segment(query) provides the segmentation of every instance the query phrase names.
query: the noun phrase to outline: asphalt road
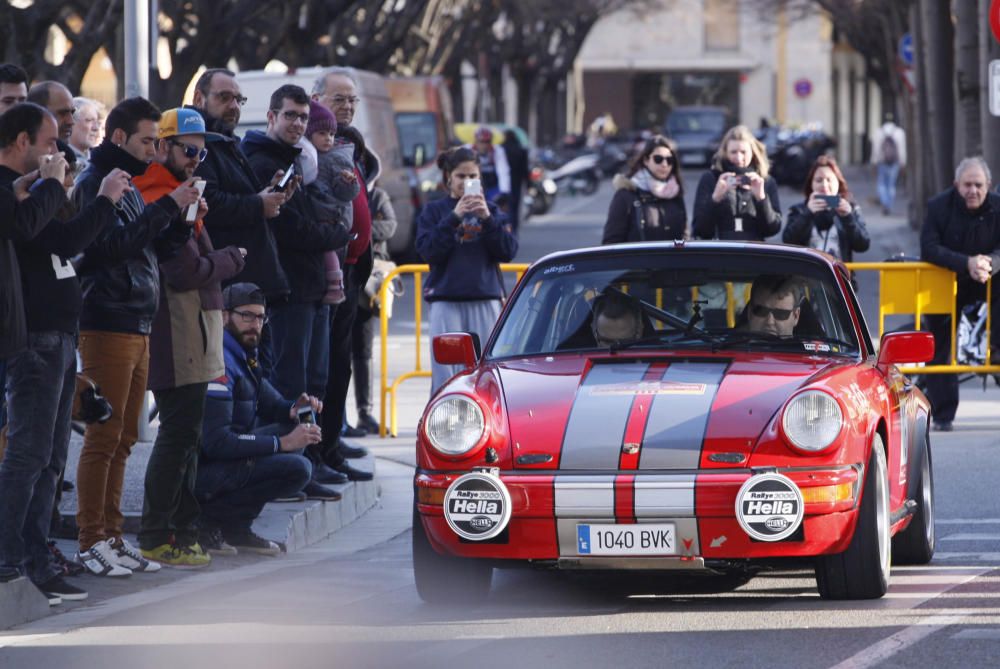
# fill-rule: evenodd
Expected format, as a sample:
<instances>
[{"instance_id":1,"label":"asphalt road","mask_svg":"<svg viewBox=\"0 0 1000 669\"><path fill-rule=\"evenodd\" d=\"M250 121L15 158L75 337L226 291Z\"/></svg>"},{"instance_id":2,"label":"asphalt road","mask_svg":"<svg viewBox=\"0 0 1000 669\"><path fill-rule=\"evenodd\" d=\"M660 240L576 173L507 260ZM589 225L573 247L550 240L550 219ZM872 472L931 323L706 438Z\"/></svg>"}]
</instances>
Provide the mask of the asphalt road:
<instances>
[{"instance_id":1,"label":"asphalt road","mask_svg":"<svg viewBox=\"0 0 1000 669\"><path fill-rule=\"evenodd\" d=\"M130 595L95 599L95 603L0 635L0 668L127 666L131 668L183 666L306 667L547 667L994 667L1000 654L1000 509L993 472L1000 471L1000 389L964 384L955 433L933 435L938 551L930 566L894 568L889 595L879 601L827 603L819 599L810 570L767 572L732 591L713 581L684 582L642 574L625 577L600 577L529 571L498 571L489 599L441 609L420 603L414 587L409 545L410 469L413 459L412 437L368 443L380 458L381 506L329 541L283 558L233 563L231 570L212 570ZM592 198L562 201L554 214L528 225L522 237L522 254L529 259L555 248L597 243L609 193L605 190ZM901 220L869 220L884 245L912 243ZM392 328L405 337L404 311ZM88 588L105 587L90 578Z\"/></svg>"}]
</instances>

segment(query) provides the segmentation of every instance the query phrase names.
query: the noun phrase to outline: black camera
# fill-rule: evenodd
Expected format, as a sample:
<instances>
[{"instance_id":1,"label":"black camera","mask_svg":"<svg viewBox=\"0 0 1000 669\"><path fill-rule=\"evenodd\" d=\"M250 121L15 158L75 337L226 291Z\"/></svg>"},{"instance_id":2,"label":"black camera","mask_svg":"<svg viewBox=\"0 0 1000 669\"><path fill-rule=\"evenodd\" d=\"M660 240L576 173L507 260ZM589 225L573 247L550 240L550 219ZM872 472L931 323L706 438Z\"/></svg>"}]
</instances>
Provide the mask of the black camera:
<instances>
[{"instance_id":1,"label":"black camera","mask_svg":"<svg viewBox=\"0 0 1000 669\"><path fill-rule=\"evenodd\" d=\"M98 423L103 424L111 418L113 411L111 403L101 394L99 386L90 378L82 374L78 374L76 384L77 394L73 409L73 418L88 424Z\"/></svg>"}]
</instances>

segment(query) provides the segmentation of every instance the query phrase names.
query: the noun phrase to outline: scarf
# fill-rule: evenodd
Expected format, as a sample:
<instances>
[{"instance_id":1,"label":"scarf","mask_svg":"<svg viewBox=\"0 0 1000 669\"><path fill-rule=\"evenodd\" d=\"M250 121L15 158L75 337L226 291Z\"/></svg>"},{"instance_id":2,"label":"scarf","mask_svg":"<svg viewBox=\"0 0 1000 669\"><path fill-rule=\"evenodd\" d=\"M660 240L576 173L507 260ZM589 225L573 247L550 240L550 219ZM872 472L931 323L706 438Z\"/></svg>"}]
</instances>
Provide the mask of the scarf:
<instances>
[{"instance_id":1,"label":"scarf","mask_svg":"<svg viewBox=\"0 0 1000 669\"><path fill-rule=\"evenodd\" d=\"M638 189L646 191L660 199L672 199L678 195L680 188L674 176L665 181L658 180L646 169L642 169L634 175L631 180Z\"/></svg>"}]
</instances>

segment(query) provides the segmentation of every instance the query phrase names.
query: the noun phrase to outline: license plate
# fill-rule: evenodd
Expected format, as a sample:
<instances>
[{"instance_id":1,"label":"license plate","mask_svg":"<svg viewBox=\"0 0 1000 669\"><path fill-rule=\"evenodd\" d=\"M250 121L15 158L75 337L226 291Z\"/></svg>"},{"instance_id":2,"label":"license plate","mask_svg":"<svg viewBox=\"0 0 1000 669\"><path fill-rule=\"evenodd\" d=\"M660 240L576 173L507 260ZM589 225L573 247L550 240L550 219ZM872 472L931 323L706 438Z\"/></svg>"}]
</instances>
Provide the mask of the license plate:
<instances>
[{"instance_id":1,"label":"license plate","mask_svg":"<svg viewBox=\"0 0 1000 669\"><path fill-rule=\"evenodd\" d=\"M673 555L677 553L675 526L672 522L657 524L577 524L578 555Z\"/></svg>"}]
</instances>

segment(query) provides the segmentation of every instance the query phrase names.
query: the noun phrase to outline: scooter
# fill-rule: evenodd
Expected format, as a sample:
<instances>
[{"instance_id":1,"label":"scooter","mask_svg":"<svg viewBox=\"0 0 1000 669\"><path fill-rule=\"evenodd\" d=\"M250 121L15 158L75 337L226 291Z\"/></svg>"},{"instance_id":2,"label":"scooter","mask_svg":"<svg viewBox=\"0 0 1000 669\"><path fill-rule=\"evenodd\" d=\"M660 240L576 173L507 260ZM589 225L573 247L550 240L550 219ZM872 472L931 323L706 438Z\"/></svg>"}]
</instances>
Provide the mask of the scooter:
<instances>
[{"instance_id":1,"label":"scooter","mask_svg":"<svg viewBox=\"0 0 1000 669\"><path fill-rule=\"evenodd\" d=\"M558 191L558 187L554 180L547 176L544 169L540 167L533 167L529 173L523 200L526 212L525 218L535 215L543 215L549 211L553 205Z\"/></svg>"},{"instance_id":2,"label":"scooter","mask_svg":"<svg viewBox=\"0 0 1000 669\"><path fill-rule=\"evenodd\" d=\"M571 159L560 167L550 172L549 176L560 189L565 188L572 194L579 192L588 195L595 193L599 187L601 175L598 165L599 157L596 153L587 153Z\"/></svg>"}]
</instances>

